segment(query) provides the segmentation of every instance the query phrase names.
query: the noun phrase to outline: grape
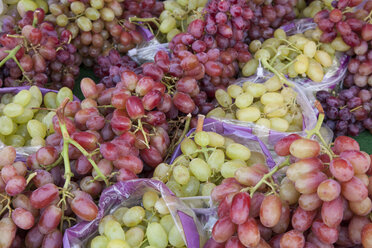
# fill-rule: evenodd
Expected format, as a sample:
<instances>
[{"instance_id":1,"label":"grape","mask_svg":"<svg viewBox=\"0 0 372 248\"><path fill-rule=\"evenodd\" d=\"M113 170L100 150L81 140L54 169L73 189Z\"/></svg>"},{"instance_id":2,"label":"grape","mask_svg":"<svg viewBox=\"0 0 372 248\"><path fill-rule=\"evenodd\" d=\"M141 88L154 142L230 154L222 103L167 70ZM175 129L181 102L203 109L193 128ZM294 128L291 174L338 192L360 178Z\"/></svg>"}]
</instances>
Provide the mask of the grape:
<instances>
[{"instance_id":1,"label":"grape","mask_svg":"<svg viewBox=\"0 0 372 248\"><path fill-rule=\"evenodd\" d=\"M236 224L242 224L246 222L248 217L250 205L250 198L248 194L243 192L235 195L232 200L231 204L230 217L232 222Z\"/></svg>"},{"instance_id":2,"label":"grape","mask_svg":"<svg viewBox=\"0 0 372 248\"><path fill-rule=\"evenodd\" d=\"M309 158L317 156L319 153L320 148L319 144L315 141L307 139L297 139L299 140L295 140L290 146L290 154L298 158Z\"/></svg>"},{"instance_id":3,"label":"grape","mask_svg":"<svg viewBox=\"0 0 372 248\"><path fill-rule=\"evenodd\" d=\"M294 247L292 246L299 247L304 247L305 243L305 238L303 234L296 230L292 230L290 231L285 233L280 240L280 247Z\"/></svg>"},{"instance_id":4,"label":"grape","mask_svg":"<svg viewBox=\"0 0 372 248\"><path fill-rule=\"evenodd\" d=\"M165 248L167 246L168 242L168 237L165 231L161 225L159 223L153 222L154 223L150 223L147 228L146 233L150 245L151 245L155 247L161 247Z\"/></svg>"},{"instance_id":5,"label":"grape","mask_svg":"<svg viewBox=\"0 0 372 248\"><path fill-rule=\"evenodd\" d=\"M341 183L341 188L342 194L347 200L352 201L360 201L364 200L367 196L368 195L368 191L365 185L362 181L354 176L350 181Z\"/></svg>"},{"instance_id":6,"label":"grape","mask_svg":"<svg viewBox=\"0 0 372 248\"><path fill-rule=\"evenodd\" d=\"M245 223L238 226L238 237L241 243L246 246L253 246L253 247L259 244L260 240L260 234L256 221L252 218L248 218L248 219Z\"/></svg>"},{"instance_id":7,"label":"grape","mask_svg":"<svg viewBox=\"0 0 372 248\"><path fill-rule=\"evenodd\" d=\"M28 211L22 208L17 208L13 211L12 215L12 219L15 225L20 228L26 230L31 229L34 224L35 219L31 212Z\"/></svg>"},{"instance_id":8,"label":"grape","mask_svg":"<svg viewBox=\"0 0 372 248\"><path fill-rule=\"evenodd\" d=\"M319 184L318 188L317 189L318 195L321 200L327 202L332 201L337 198L340 194L341 190L341 186L340 185L337 181L330 179L328 179Z\"/></svg>"},{"instance_id":9,"label":"grape","mask_svg":"<svg viewBox=\"0 0 372 248\"><path fill-rule=\"evenodd\" d=\"M278 224L281 214L281 210L282 206L280 198L277 196L272 195L270 196L265 197L261 205L260 212L260 220L263 225L267 227L272 227Z\"/></svg>"}]
</instances>

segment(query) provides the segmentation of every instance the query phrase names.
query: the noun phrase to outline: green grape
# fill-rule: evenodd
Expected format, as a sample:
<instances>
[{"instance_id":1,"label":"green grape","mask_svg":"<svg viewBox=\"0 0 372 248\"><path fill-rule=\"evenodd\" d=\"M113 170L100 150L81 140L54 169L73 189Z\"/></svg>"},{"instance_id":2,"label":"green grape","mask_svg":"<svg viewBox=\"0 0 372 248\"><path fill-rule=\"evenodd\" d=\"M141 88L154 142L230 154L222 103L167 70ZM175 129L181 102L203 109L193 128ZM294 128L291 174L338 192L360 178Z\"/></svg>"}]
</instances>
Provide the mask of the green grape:
<instances>
[{"instance_id":1,"label":"green grape","mask_svg":"<svg viewBox=\"0 0 372 248\"><path fill-rule=\"evenodd\" d=\"M194 141L186 137L181 143L181 150L184 155L190 156L194 154L198 148L197 147Z\"/></svg>"},{"instance_id":2,"label":"green grape","mask_svg":"<svg viewBox=\"0 0 372 248\"><path fill-rule=\"evenodd\" d=\"M212 190L217 186L214 183L208 182L204 184L202 188L201 195L204 196L210 196L212 192Z\"/></svg>"},{"instance_id":3,"label":"green grape","mask_svg":"<svg viewBox=\"0 0 372 248\"><path fill-rule=\"evenodd\" d=\"M193 176L191 176L189 182L186 184L182 186L182 196L187 197L196 196L199 190L200 184L199 180L197 179Z\"/></svg>"},{"instance_id":4,"label":"green grape","mask_svg":"<svg viewBox=\"0 0 372 248\"><path fill-rule=\"evenodd\" d=\"M148 210L152 210L154 207L156 202L159 198L158 194L156 192L152 191L148 191L146 192L145 192L142 198L142 203L145 209Z\"/></svg>"},{"instance_id":5,"label":"green grape","mask_svg":"<svg viewBox=\"0 0 372 248\"><path fill-rule=\"evenodd\" d=\"M166 179L168 173L170 169L170 167L169 165L165 163L160 163L155 169L153 175L154 178L158 178L160 180L164 182Z\"/></svg>"},{"instance_id":6,"label":"green grape","mask_svg":"<svg viewBox=\"0 0 372 248\"><path fill-rule=\"evenodd\" d=\"M236 170L242 167L246 166L246 165L243 161L239 160L232 160L224 163L221 168L221 174L224 178L228 178L236 176L235 175Z\"/></svg>"},{"instance_id":7,"label":"green grape","mask_svg":"<svg viewBox=\"0 0 372 248\"><path fill-rule=\"evenodd\" d=\"M25 144L25 140L22 136L14 134L12 135L10 135L5 138L5 144L9 146L17 147L21 147Z\"/></svg>"},{"instance_id":8,"label":"green grape","mask_svg":"<svg viewBox=\"0 0 372 248\"><path fill-rule=\"evenodd\" d=\"M111 220L115 221L115 218L111 215L107 215L105 216L100 220L98 228L99 234L102 235L104 234L105 227L107 223Z\"/></svg>"},{"instance_id":9,"label":"green grape","mask_svg":"<svg viewBox=\"0 0 372 248\"><path fill-rule=\"evenodd\" d=\"M43 117L42 122L47 128L49 134L51 134L55 132L54 127L52 120L53 118L56 114L56 112L52 111L51 110L48 114Z\"/></svg>"},{"instance_id":10,"label":"green grape","mask_svg":"<svg viewBox=\"0 0 372 248\"><path fill-rule=\"evenodd\" d=\"M137 225L141 223L145 216L145 211L142 207L138 206L135 206L126 211L123 217L123 223L128 227L132 227Z\"/></svg>"},{"instance_id":11,"label":"green grape","mask_svg":"<svg viewBox=\"0 0 372 248\"><path fill-rule=\"evenodd\" d=\"M107 248L131 248L129 244L126 241L118 239L114 239L116 240L110 240L107 246Z\"/></svg>"},{"instance_id":12,"label":"green grape","mask_svg":"<svg viewBox=\"0 0 372 248\"><path fill-rule=\"evenodd\" d=\"M317 46L315 42L313 41L309 41L305 44L304 49L304 54L310 58L313 58L317 50Z\"/></svg>"},{"instance_id":13,"label":"green grape","mask_svg":"<svg viewBox=\"0 0 372 248\"><path fill-rule=\"evenodd\" d=\"M200 146L205 147L209 144L209 137L208 133L204 131L200 131L195 134L194 140L196 144Z\"/></svg>"},{"instance_id":14,"label":"green grape","mask_svg":"<svg viewBox=\"0 0 372 248\"><path fill-rule=\"evenodd\" d=\"M166 232L167 233L169 233L170 229L173 227L174 223L174 221L171 215L169 214L164 216L163 216L160 221L160 223Z\"/></svg>"},{"instance_id":15,"label":"green grape","mask_svg":"<svg viewBox=\"0 0 372 248\"><path fill-rule=\"evenodd\" d=\"M48 110L42 110L38 111L34 117L34 119L38 120L38 121L42 122L45 117L48 113Z\"/></svg>"},{"instance_id":16,"label":"green grape","mask_svg":"<svg viewBox=\"0 0 372 248\"><path fill-rule=\"evenodd\" d=\"M241 109L249 107L253 102L253 96L249 93L246 92L241 94L236 98L235 105L239 108Z\"/></svg>"},{"instance_id":17,"label":"green grape","mask_svg":"<svg viewBox=\"0 0 372 248\"><path fill-rule=\"evenodd\" d=\"M159 198L157 202L155 204L155 208L157 212L163 215L169 214L169 210L163 198Z\"/></svg>"},{"instance_id":18,"label":"green grape","mask_svg":"<svg viewBox=\"0 0 372 248\"><path fill-rule=\"evenodd\" d=\"M177 247L183 247L185 244L182 236L180 231L178 229L176 225L174 225L169 232L168 239L169 237L169 242L172 246Z\"/></svg>"},{"instance_id":19,"label":"green grape","mask_svg":"<svg viewBox=\"0 0 372 248\"><path fill-rule=\"evenodd\" d=\"M261 96L266 93L267 89L265 85L263 84L253 83L248 81L243 84L243 88L246 92L250 93L254 98L262 97Z\"/></svg>"},{"instance_id":20,"label":"green grape","mask_svg":"<svg viewBox=\"0 0 372 248\"><path fill-rule=\"evenodd\" d=\"M27 106L25 106L25 109L31 109L33 112L34 113L38 112L41 104L40 104L38 99L35 99L33 96Z\"/></svg>"},{"instance_id":21,"label":"green grape","mask_svg":"<svg viewBox=\"0 0 372 248\"><path fill-rule=\"evenodd\" d=\"M144 238L144 232L141 228L137 227L132 227L125 233L127 243L132 247L136 247L140 245L142 242Z\"/></svg>"},{"instance_id":22,"label":"green grape","mask_svg":"<svg viewBox=\"0 0 372 248\"><path fill-rule=\"evenodd\" d=\"M27 124L20 124L19 126L18 124L17 130L15 134L20 135L23 137L24 137L25 141L26 140L32 139L31 138L28 132L27 128Z\"/></svg>"},{"instance_id":23,"label":"green grape","mask_svg":"<svg viewBox=\"0 0 372 248\"><path fill-rule=\"evenodd\" d=\"M100 9L104 7L104 0L90 0L90 3L91 7L95 8L96 9Z\"/></svg>"},{"instance_id":24,"label":"green grape","mask_svg":"<svg viewBox=\"0 0 372 248\"><path fill-rule=\"evenodd\" d=\"M33 118L34 114L32 110L30 109L24 109L24 110L23 114L20 115L14 118L14 121L19 124L27 123L27 122Z\"/></svg>"},{"instance_id":25,"label":"green grape","mask_svg":"<svg viewBox=\"0 0 372 248\"><path fill-rule=\"evenodd\" d=\"M182 165L178 165L174 167L173 172L173 176L176 182L181 185L187 184L190 178L190 173L188 168Z\"/></svg>"},{"instance_id":26,"label":"green grape","mask_svg":"<svg viewBox=\"0 0 372 248\"><path fill-rule=\"evenodd\" d=\"M106 22L110 22L114 20L115 16L115 15L114 11L110 8L104 7L106 8L101 9L100 12L101 19Z\"/></svg>"},{"instance_id":27,"label":"green grape","mask_svg":"<svg viewBox=\"0 0 372 248\"><path fill-rule=\"evenodd\" d=\"M251 154L250 149L248 148L243 145L236 143L235 143L227 146L226 150L226 154L229 158L234 160L236 159L241 160L243 161L248 160Z\"/></svg>"},{"instance_id":28,"label":"green grape","mask_svg":"<svg viewBox=\"0 0 372 248\"><path fill-rule=\"evenodd\" d=\"M310 59L309 66L307 71L306 74L312 81L316 82L320 82L323 80L324 76L323 68L322 65L315 60L314 59Z\"/></svg>"},{"instance_id":29,"label":"green grape","mask_svg":"<svg viewBox=\"0 0 372 248\"><path fill-rule=\"evenodd\" d=\"M254 58L258 60L266 60L270 59L271 56L269 51L265 49L262 49L258 50L255 54Z\"/></svg>"},{"instance_id":30,"label":"green grape","mask_svg":"<svg viewBox=\"0 0 372 248\"><path fill-rule=\"evenodd\" d=\"M31 93L27 90L23 90L19 92L13 97L13 103L14 103L18 104L22 106L26 106L30 101L32 97Z\"/></svg>"},{"instance_id":31,"label":"green grape","mask_svg":"<svg viewBox=\"0 0 372 248\"><path fill-rule=\"evenodd\" d=\"M69 22L68 17L64 14L60 14L62 15L58 15L56 18L56 24L61 27L63 27L67 26L67 25Z\"/></svg>"},{"instance_id":32,"label":"green grape","mask_svg":"<svg viewBox=\"0 0 372 248\"><path fill-rule=\"evenodd\" d=\"M162 11L159 17L160 22L162 22L165 18L170 17L172 16L172 12L168 10L163 10L165 11Z\"/></svg>"},{"instance_id":33,"label":"green grape","mask_svg":"<svg viewBox=\"0 0 372 248\"><path fill-rule=\"evenodd\" d=\"M48 5L47 1L41 0L35 0L35 3L40 7L38 8L42 8L46 14L47 13L49 12Z\"/></svg>"},{"instance_id":34,"label":"green grape","mask_svg":"<svg viewBox=\"0 0 372 248\"><path fill-rule=\"evenodd\" d=\"M261 119L257 120L256 124L260 126L266 127L266 128L270 129L270 120L265 118L259 118Z\"/></svg>"},{"instance_id":35,"label":"green grape","mask_svg":"<svg viewBox=\"0 0 372 248\"><path fill-rule=\"evenodd\" d=\"M235 144L236 143L233 139L226 137L225 140L224 147L226 148L227 147L231 144Z\"/></svg>"},{"instance_id":36,"label":"green grape","mask_svg":"<svg viewBox=\"0 0 372 248\"><path fill-rule=\"evenodd\" d=\"M163 228L159 223L154 222L149 224L146 231L146 235L148 239L149 244L152 246L159 248L166 248L168 244L168 239L166 231Z\"/></svg>"},{"instance_id":37,"label":"green grape","mask_svg":"<svg viewBox=\"0 0 372 248\"><path fill-rule=\"evenodd\" d=\"M172 13L175 9L180 8L182 7L175 1L171 0L168 0L163 2L164 6L164 9L167 10L171 11Z\"/></svg>"},{"instance_id":38,"label":"green grape","mask_svg":"<svg viewBox=\"0 0 372 248\"><path fill-rule=\"evenodd\" d=\"M254 53L258 51L262 46L262 42L259 40L254 40L250 42L249 47L249 51L252 53ZM256 61L258 62L257 59Z\"/></svg>"},{"instance_id":39,"label":"green grape","mask_svg":"<svg viewBox=\"0 0 372 248\"><path fill-rule=\"evenodd\" d=\"M92 30L92 24L91 20L84 16L80 16L76 21L76 23L81 30L85 32L88 32Z\"/></svg>"},{"instance_id":40,"label":"green grape","mask_svg":"<svg viewBox=\"0 0 372 248\"><path fill-rule=\"evenodd\" d=\"M159 29L159 31L165 34L170 32L172 29L176 28L176 22L175 18L174 18L170 16L171 17L166 17L161 23Z\"/></svg>"},{"instance_id":41,"label":"green grape","mask_svg":"<svg viewBox=\"0 0 372 248\"><path fill-rule=\"evenodd\" d=\"M90 7L88 7L85 11L85 16L91 20L94 21L98 20L100 17L100 13L97 9Z\"/></svg>"},{"instance_id":42,"label":"green grape","mask_svg":"<svg viewBox=\"0 0 372 248\"><path fill-rule=\"evenodd\" d=\"M4 109L6 105L2 103L0 103L0 115L5 115L3 113L3 109Z\"/></svg>"},{"instance_id":43,"label":"green grape","mask_svg":"<svg viewBox=\"0 0 372 248\"><path fill-rule=\"evenodd\" d=\"M237 119L243 121L249 122L253 122L259 119L261 115L261 114L260 110L256 107L252 107L254 106L246 108L237 110L236 115Z\"/></svg>"},{"instance_id":44,"label":"green grape","mask_svg":"<svg viewBox=\"0 0 372 248\"><path fill-rule=\"evenodd\" d=\"M206 116L207 117L211 117L213 116L219 118L224 118L226 114L224 110L220 107L218 107L214 109L209 112Z\"/></svg>"},{"instance_id":45,"label":"green grape","mask_svg":"<svg viewBox=\"0 0 372 248\"><path fill-rule=\"evenodd\" d=\"M73 101L73 94L71 90L72 89L66 88L68 87L64 87L62 88L61 88L57 94L56 99L57 106L61 106L59 105L67 98L71 101Z\"/></svg>"},{"instance_id":46,"label":"green grape","mask_svg":"<svg viewBox=\"0 0 372 248\"><path fill-rule=\"evenodd\" d=\"M47 129L45 125L39 121L37 120L30 120L27 124L27 129L29 133L32 138L37 137L39 137L44 138L46 135L46 131Z\"/></svg>"},{"instance_id":47,"label":"green grape","mask_svg":"<svg viewBox=\"0 0 372 248\"><path fill-rule=\"evenodd\" d=\"M176 8L175 11L174 9L172 14L177 21L184 21L187 16L186 10L185 12L182 8ZM175 28L177 26L176 24ZM182 24L181 25L182 27Z\"/></svg>"},{"instance_id":48,"label":"green grape","mask_svg":"<svg viewBox=\"0 0 372 248\"><path fill-rule=\"evenodd\" d=\"M225 155L223 151L219 149L216 149L216 150L212 152L208 159L207 163L210 165L211 169L217 171L217 172L220 171L221 167L224 162L225 158Z\"/></svg>"},{"instance_id":49,"label":"green grape","mask_svg":"<svg viewBox=\"0 0 372 248\"><path fill-rule=\"evenodd\" d=\"M189 165L190 170L193 174L199 181L204 182L208 180L211 175L212 172L210 166L203 160L199 158L196 158L192 160Z\"/></svg>"},{"instance_id":50,"label":"green grape","mask_svg":"<svg viewBox=\"0 0 372 248\"><path fill-rule=\"evenodd\" d=\"M178 29L176 28L175 28L173 29L169 32L167 34L167 41L170 42L173 38L175 36L180 33L182 32Z\"/></svg>"},{"instance_id":51,"label":"green grape","mask_svg":"<svg viewBox=\"0 0 372 248\"><path fill-rule=\"evenodd\" d=\"M112 215L115 219L117 221L122 225L124 224L123 222L123 218L124 214L128 211L128 208L126 207L121 207L117 209L116 209Z\"/></svg>"},{"instance_id":52,"label":"green grape","mask_svg":"<svg viewBox=\"0 0 372 248\"><path fill-rule=\"evenodd\" d=\"M295 71L299 74L305 73L308 69L309 65L309 58L305 55L301 54L296 57L296 61L294 63L294 67Z\"/></svg>"},{"instance_id":53,"label":"green grape","mask_svg":"<svg viewBox=\"0 0 372 248\"><path fill-rule=\"evenodd\" d=\"M230 85L227 89L228 94L233 98L235 99L236 98L241 94L243 93L243 91L242 87L241 87L237 85Z\"/></svg>"},{"instance_id":54,"label":"green grape","mask_svg":"<svg viewBox=\"0 0 372 248\"><path fill-rule=\"evenodd\" d=\"M254 75L257 71L257 69L259 65L259 61L256 59L251 59L243 66L242 71L243 76L248 77Z\"/></svg>"},{"instance_id":55,"label":"green grape","mask_svg":"<svg viewBox=\"0 0 372 248\"><path fill-rule=\"evenodd\" d=\"M38 6L34 1L30 0L20 0L17 5L17 9L20 16L23 17L26 13L28 11L34 11Z\"/></svg>"},{"instance_id":56,"label":"green grape","mask_svg":"<svg viewBox=\"0 0 372 248\"><path fill-rule=\"evenodd\" d=\"M166 184L166 185L177 197L181 197L182 195L182 190L181 185L180 185L174 180L169 180Z\"/></svg>"},{"instance_id":57,"label":"green grape","mask_svg":"<svg viewBox=\"0 0 372 248\"><path fill-rule=\"evenodd\" d=\"M52 109L57 109L58 106L56 102L57 97L57 93L53 92L49 92L44 95L44 104L47 108Z\"/></svg>"},{"instance_id":58,"label":"green grape","mask_svg":"<svg viewBox=\"0 0 372 248\"><path fill-rule=\"evenodd\" d=\"M13 132L14 128L14 124L12 120L12 119L7 116L1 116L0 119L0 134L5 135L9 135Z\"/></svg>"},{"instance_id":59,"label":"green grape","mask_svg":"<svg viewBox=\"0 0 372 248\"><path fill-rule=\"evenodd\" d=\"M3 110L4 115L9 116L7 117L13 118L22 115L24 111L24 109L22 105L15 103L10 103L6 105Z\"/></svg>"},{"instance_id":60,"label":"green grape","mask_svg":"<svg viewBox=\"0 0 372 248\"><path fill-rule=\"evenodd\" d=\"M160 218L151 211L147 211L146 209L145 214L146 222L159 222L160 220Z\"/></svg>"},{"instance_id":61,"label":"green grape","mask_svg":"<svg viewBox=\"0 0 372 248\"><path fill-rule=\"evenodd\" d=\"M96 236L96 237L92 239L90 246L90 248L106 248L109 241L105 236Z\"/></svg>"},{"instance_id":62,"label":"green grape","mask_svg":"<svg viewBox=\"0 0 372 248\"><path fill-rule=\"evenodd\" d=\"M39 137L35 137L30 140L30 145L33 146L45 146L45 140L43 138Z\"/></svg>"},{"instance_id":63,"label":"green grape","mask_svg":"<svg viewBox=\"0 0 372 248\"><path fill-rule=\"evenodd\" d=\"M197 8L198 6L198 0L189 0L188 5L188 10L193 10Z\"/></svg>"},{"instance_id":64,"label":"green grape","mask_svg":"<svg viewBox=\"0 0 372 248\"><path fill-rule=\"evenodd\" d=\"M198 0L198 6L201 7L205 7L208 1L209 0Z\"/></svg>"},{"instance_id":65,"label":"green grape","mask_svg":"<svg viewBox=\"0 0 372 248\"><path fill-rule=\"evenodd\" d=\"M221 135L213 132L207 132L209 136L209 146L214 147L223 147L225 142L225 138Z\"/></svg>"},{"instance_id":66,"label":"green grape","mask_svg":"<svg viewBox=\"0 0 372 248\"><path fill-rule=\"evenodd\" d=\"M222 89L218 89L217 91L216 89L215 95L216 99L221 106L224 107L228 107L232 104L232 100L228 93Z\"/></svg>"},{"instance_id":67,"label":"green grape","mask_svg":"<svg viewBox=\"0 0 372 248\"><path fill-rule=\"evenodd\" d=\"M280 93L276 92L268 92L261 96L260 100L262 104L266 105L270 104L281 105L284 103L284 98Z\"/></svg>"},{"instance_id":68,"label":"green grape","mask_svg":"<svg viewBox=\"0 0 372 248\"><path fill-rule=\"evenodd\" d=\"M106 224L105 222L104 229L104 235L110 240L125 240L125 235L124 231L121 226L120 223L114 220L108 220Z\"/></svg>"},{"instance_id":69,"label":"green grape","mask_svg":"<svg viewBox=\"0 0 372 248\"><path fill-rule=\"evenodd\" d=\"M329 67L333 64L331 56L326 52L321 50L316 51L316 52L314 57L316 61L320 63L320 64L325 67Z\"/></svg>"},{"instance_id":70,"label":"green grape","mask_svg":"<svg viewBox=\"0 0 372 248\"><path fill-rule=\"evenodd\" d=\"M13 99L13 95L9 93L4 94L1 98L1 103L6 104L7 104L11 103Z\"/></svg>"},{"instance_id":71,"label":"green grape","mask_svg":"<svg viewBox=\"0 0 372 248\"><path fill-rule=\"evenodd\" d=\"M282 132L286 132L289 126L289 124L285 119L279 118L271 118L270 121L271 125L271 129Z\"/></svg>"},{"instance_id":72,"label":"green grape","mask_svg":"<svg viewBox=\"0 0 372 248\"><path fill-rule=\"evenodd\" d=\"M71 12L75 14L76 15L78 15L84 12L85 11L85 7L84 3L83 3L79 1L75 1L70 4L70 6Z\"/></svg>"}]
</instances>

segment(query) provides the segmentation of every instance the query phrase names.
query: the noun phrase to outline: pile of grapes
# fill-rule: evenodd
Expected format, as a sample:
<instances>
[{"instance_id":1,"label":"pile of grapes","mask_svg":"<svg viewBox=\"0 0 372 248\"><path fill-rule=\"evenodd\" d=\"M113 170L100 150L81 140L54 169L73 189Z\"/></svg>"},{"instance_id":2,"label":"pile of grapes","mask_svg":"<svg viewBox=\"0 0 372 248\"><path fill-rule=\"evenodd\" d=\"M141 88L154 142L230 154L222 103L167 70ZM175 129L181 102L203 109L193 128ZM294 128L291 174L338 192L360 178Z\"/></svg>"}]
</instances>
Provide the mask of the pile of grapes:
<instances>
[{"instance_id":1,"label":"pile of grapes","mask_svg":"<svg viewBox=\"0 0 372 248\"><path fill-rule=\"evenodd\" d=\"M70 43L71 39L71 32L67 30L58 32L52 24L44 20L44 10L39 8L34 11L27 11L22 19L16 22L14 18L10 16L6 17L3 21L2 28L0 35L0 77L1 86L12 87L32 84L41 87L49 87L54 89L58 89L64 86L73 88L75 80L79 73L82 57L76 53L76 47Z\"/></svg>"},{"instance_id":2,"label":"pile of grapes","mask_svg":"<svg viewBox=\"0 0 372 248\"><path fill-rule=\"evenodd\" d=\"M54 131L52 121L55 112L46 109L56 109L66 97L73 101L73 95L71 90L66 87L61 88L59 92L57 93L50 91L43 96L40 90L37 86L33 86L26 90L22 90L16 94L7 93L1 96L0 111L1 109L0 124L0 140L6 145L15 147L32 146L45 146L45 137L55 132Z\"/></svg>"},{"instance_id":3,"label":"pile of grapes","mask_svg":"<svg viewBox=\"0 0 372 248\"><path fill-rule=\"evenodd\" d=\"M210 111L207 116L212 117L231 119L236 119L245 122L252 122L270 129L282 132L291 132L302 131L303 125L303 119L300 107L296 103L297 93L290 87L283 87L276 75L262 83L255 83L248 81L244 82L242 86L236 85L230 85L226 91L219 89L216 92L216 100L220 106Z\"/></svg>"},{"instance_id":4,"label":"pile of grapes","mask_svg":"<svg viewBox=\"0 0 372 248\"><path fill-rule=\"evenodd\" d=\"M222 184L215 187L211 194L213 200L219 202L218 213L218 220L213 227L212 236L206 247L278 247L282 248L299 247L330 247L334 245L345 247L361 245L368 248L372 245L371 241L372 224L369 217L372 207L372 203L369 196L371 192L370 183L371 159L369 155L359 150L359 144L351 138L344 136L339 136L335 141L332 149L327 148L325 154L321 154L321 145L316 141L294 135L290 135L279 141L274 148L278 156L292 156L296 161L289 164L289 158L283 163L260 178L254 170L247 171L245 177L249 180L255 179L259 180L248 187L240 181L237 172L234 178L225 179ZM279 186L272 179L272 174L287 165L286 173Z\"/></svg>"},{"instance_id":5,"label":"pile of grapes","mask_svg":"<svg viewBox=\"0 0 372 248\"><path fill-rule=\"evenodd\" d=\"M154 247L165 248L169 246L174 247L186 247L182 236L175 223L163 198L160 198L157 192L149 190L143 194L141 204L137 206L133 206L129 208L125 207L120 207L113 212L112 215L107 215L101 219L98 229L100 235L96 236L91 240L90 245L91 248L106 248L116 247L127 248L144 246L145 247Z\"/></svg>"}]
</instances>

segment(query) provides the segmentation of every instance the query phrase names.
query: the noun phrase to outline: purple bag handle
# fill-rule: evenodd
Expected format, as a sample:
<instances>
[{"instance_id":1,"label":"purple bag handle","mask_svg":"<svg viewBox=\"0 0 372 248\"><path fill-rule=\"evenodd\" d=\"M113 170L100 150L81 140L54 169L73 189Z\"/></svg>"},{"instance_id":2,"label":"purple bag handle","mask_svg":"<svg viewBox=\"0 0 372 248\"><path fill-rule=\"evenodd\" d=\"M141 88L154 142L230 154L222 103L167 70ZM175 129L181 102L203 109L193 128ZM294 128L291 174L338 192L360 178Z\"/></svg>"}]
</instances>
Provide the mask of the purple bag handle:
<instances>
[{"instance_id":1,"label":"purple bag handle","mask_svg":"<svg viewBox=\"0 0 372 248\"><path fill-rule=\"evenodd\" d=\"M152 40L154 38L154 34L152 34L150 30L141 26L137 25L137 31L139 31L146 41Z\"/></svg>"},{"instance_id":2,"label":"purple bag handle","mask_svg":"<svg viewBox=\"0 0 372 248\"><path fill-rule=\"evenodd\" d=\"M187 247L197 248L200 247L200 239L198 231L195 223L193 218L187 214L181 211L177 211L177 213L180 219L186 239Z\"/></svg>"}]
</instances>

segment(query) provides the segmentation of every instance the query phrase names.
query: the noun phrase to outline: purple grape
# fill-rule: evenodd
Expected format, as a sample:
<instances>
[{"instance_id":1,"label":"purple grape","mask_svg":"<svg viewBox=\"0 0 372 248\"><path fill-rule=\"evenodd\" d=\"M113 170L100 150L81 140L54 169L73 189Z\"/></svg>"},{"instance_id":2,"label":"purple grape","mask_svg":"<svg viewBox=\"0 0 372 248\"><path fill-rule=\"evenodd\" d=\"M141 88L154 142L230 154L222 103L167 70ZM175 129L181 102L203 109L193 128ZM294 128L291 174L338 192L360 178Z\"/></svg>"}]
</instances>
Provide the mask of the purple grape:
<instances>
[{"instance_id":1,"label":"purple grape","mask_svg":"<svg viewBox=\"0 0 372 248\"><path fill-rule=\"evenodd\" d=\"M331 130L334 130L336 126L336 122L333 120L328 120L327 119L326 124Z\"/></svg>"},{"instance_id":2,"label":"purple grape","mask_svg":"<svg viewBox=\"0 0 372 248\"><path fill-rule=\"evenodd\" d=\"M330 107L326 112L327 117L332 120L336 120L338 116L338 109L335 107Z\"/></svg>"},{"instance_id":3,"label":"purple grape","mask_svg":"<svg viewBox=\"0 0 372 248\"><path fill-rule=\"evenodd\" d=\"M367 129L371 131L372 129L372 119L371 117L366 119L363 121L363 126Z\"/></svg>"},{"instance_id":4,"label":"purple grape","mask_svg":"<svg viewBox=\"0 0 372 248\"><path fill-rule=\"evenodd\" d=\"M353 136L357 136L360 132L360 131L359 127L355 124L350 124L348 127L348 135Z\"/></svg>"},{"instance_id":5,"label":"purple grape","mask_svg":"<svg viewBox=\"0 0 372 248\"><path fill-rule=\"evenodd\" d=\"M362 101L361 98L357 97L354 97L350 99L349 100L348 102L347 100L347 104L348 108L353 109L361 105L362 105Z\"/></svg>"},{"instance_id":6,"label":"purple grape","mask_svg":"<svg viewBox=\"0 0 372 248\"><path fill-rule=\"evenodd\" d=\"M340 110L338 114L339 119L342 120L347 121L351 119L351 114L349 109L348 108L344 108Z\"/></svg>"},{"instance_id":7,"label":"purple grape","mask_svg":"<svg viewBox=\"0 0 372 248\"><path fill-rule=\"evenodd\" d=\"M340 120L338 122L337 120L336 126L336 130L338 131L347 130L348 125L348 121L344 121Z\"/></svg>"},{"instance_id":8,"label":"purple grape","mask_svg":"<svg viewBox=\"0 0 372 248\"><path fill-rule=\"evenodd\" d=\"M335 108L339 107L339 102L338 98L334 97L335 96L331 96L327 98L326 101L327 105L329 105L331 107L337 107Z\"/></svg>"},{"instance_id":9,"label":"purple grape","mask_svg":"<svg viewBox=\"0 0 372 248\"><path fill-rule=\"evenodd\" d=\"M323 91L318 91L316 94L317 101L318 100L321 102L325 102L327 98L331 97L331 94L329 92L322 90Z\"/></svg>"}]
</instances>

